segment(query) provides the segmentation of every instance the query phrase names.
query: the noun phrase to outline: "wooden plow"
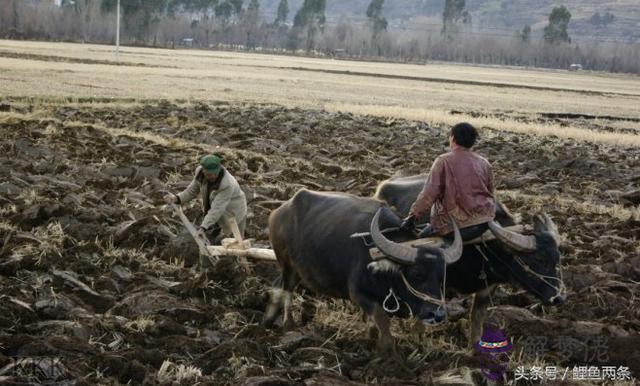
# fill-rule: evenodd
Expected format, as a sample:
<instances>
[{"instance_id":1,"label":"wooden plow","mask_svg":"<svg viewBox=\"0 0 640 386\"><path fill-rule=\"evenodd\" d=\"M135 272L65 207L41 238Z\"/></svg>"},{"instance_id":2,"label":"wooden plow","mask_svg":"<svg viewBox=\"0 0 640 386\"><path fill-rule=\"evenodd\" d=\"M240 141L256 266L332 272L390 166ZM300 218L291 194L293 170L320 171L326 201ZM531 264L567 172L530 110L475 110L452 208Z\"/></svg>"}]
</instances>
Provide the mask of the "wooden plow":
<instances>
[{"instance_id":1,"label":"wooden plow","mask_svg":"<svg viewBox=\"0 0 640 386\"><path fill-rule=\"evenodd\" d=\"M243 266L247 267L248 265L246 258L250 258L259 260L276 261L275 253L271 249L251 247L251 241L243 239L235 218L228 219L229 225L233 234L234 238L226 238L221 241L221 245L210 245L209 241L200 237L196 229L183 212L181 207L175 204L171 204L171 206L195 241L198 246L201 255L206 256L214 260L218 260L220 256L237 256Z\"/></svg>"}]
</instances>

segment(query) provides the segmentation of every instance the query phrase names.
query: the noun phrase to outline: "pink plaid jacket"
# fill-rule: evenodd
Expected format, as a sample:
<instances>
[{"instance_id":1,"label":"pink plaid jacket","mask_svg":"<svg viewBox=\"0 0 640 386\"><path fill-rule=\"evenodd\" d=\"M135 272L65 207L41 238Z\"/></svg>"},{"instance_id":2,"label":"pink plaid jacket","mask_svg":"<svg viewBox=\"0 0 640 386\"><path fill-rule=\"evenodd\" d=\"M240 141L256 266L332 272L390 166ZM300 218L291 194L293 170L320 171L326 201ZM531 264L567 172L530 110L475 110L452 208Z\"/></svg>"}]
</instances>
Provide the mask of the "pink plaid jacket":
<instances>
[{"instance_id":1,"label":"pink plaid jacket","mask_svg":"<svg viewBox=\"0 0 640 386\"><path fill-rule=\"evenodd\" d=\"M460 228L471 226L487 222L494 218L496 207L495 203L493 174L489 162L484 158L466 148L461 147L440 156L434 162L423 189L412 206L410 213L419 218L431 210L430 222L437 234L444 235L454 230L447 214L451 214Z\"/></svg>"}]
</instances>

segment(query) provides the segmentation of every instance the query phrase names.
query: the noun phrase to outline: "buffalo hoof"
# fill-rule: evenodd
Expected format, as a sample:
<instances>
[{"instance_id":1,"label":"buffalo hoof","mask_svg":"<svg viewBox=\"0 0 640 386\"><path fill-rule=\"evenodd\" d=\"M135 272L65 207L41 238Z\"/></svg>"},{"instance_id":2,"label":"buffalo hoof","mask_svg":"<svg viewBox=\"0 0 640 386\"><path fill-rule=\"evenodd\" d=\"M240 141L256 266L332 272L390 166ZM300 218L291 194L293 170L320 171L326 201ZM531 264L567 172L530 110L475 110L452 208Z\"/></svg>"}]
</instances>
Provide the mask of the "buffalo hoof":
<instances>
[{"instance_id":1,"label":"buffalo hoof","mask_svg":"<svg viewBox=\"0 0 640 386\"><path fill-rule=\"evenodd\" d=\"M262 322L262 326L266 328L267 329L274 329L274 321L273 319L269 319L265 318Z\"/></svg>"},{"instance_id":2,"label":"buffalo hoof","mask_svg":"<svg viewBox=\"0 0 640 386\"><path fill-rule=\"evenodd\" d=\"M365 369L366 376L373 378L382 377L388 377L390 376L402 379L407 379L415 376L414 372L408 367L406 361L398 354L394 351L393 355L382 356L378 355L368 363Z\"/></svg>"},{"instance_id":3,"label":"buffalo hoof","mask_svg":"<svg viewBox=\"0 0 640 386\"><path fill-rule=\"evenodd\" d=\"M293 319L291 317L283 322L283 326L282 327L284 331L289 331L295 329L295 323Z\"/></svg>"},{"instance_id":4,"label":"buffalo hoof","mask_svg":"<svg viewBox=\"0 0 640 386\"><path fill-rule=\"evenodd\" d=\"M263 319L262 324L265 328L271 329L274 328L275 322L279 315L279 307L276 305L270 304L267 308Z\"/></svg>"},{"instance_id":5,"label":"buffalo hoof","mask_svg":"<svg viewBox=\"0 0 640 386\"><path fill-rule=\"evenodd\" d=\"M313 303L309 301L305 301L302 305L301 316L301 323L303 326L308 324L309 323L314 319L316 311L316 307Z\"/></svg>"},{"instance_id":6,"label":"buffalo hoof","mask_svg":"<svg viewBox=\"0 0 640 386\"><path fill-rule=\"evenodd\" d=\"M384 359L392 357L399 357L396 350L395 344L392 340L392 342L383 342L379 339L376 347L376 351L377 357Z\"/></svg>"},{"instance_id":7,"label":"buffalo hoof","mask_svg":"<svg viewBox=\"0 0 640 386\"><path fill-rule=\"evenodd\" d=\"M367 337L370 339L374 340L378 339L379 333L378 329L374 326L368 326L367 331Z\"/></svg>"}]
</instances>

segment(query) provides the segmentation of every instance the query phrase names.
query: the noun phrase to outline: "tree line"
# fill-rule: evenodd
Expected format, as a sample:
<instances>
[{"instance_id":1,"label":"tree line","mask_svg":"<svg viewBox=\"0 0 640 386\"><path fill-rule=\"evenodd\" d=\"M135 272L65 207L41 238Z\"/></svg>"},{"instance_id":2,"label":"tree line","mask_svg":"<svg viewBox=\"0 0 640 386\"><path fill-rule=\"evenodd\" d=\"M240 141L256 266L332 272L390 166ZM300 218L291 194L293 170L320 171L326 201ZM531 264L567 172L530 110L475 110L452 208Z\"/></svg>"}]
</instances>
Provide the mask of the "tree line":
<instances>
[{"instance_id":1,"label":"tree line","mask_svg":"<svg viewBox=\"0 0 640 386\"><path fill-rule=\"evenodd\" d=\"M640 73L640 50L639 45L591 42L577 44L567 33L572 14L565 6L555 7L550 14L547 26L535 37L530 26L523 26L511 36L483 33L472 30L472 16L466 8L466 0L444 0L440 31L390 29L384 14L384 0L371 0L363 12L367 23L355 23L343 18L336 22L328 22L325 14L326 0L305 0L297 10L291 10L287 0L280 0L275 15L266 16L261 9L260 0L120 0L122 17L121 36L122 44L175 48L186 45L204 48L251 50L362 59L420 63L435 60L488 64L564 68L578 62L586 69L616 72ZM115 11L117 0L23 0L4 0L0 12L0 38L113 43L115 39ZM593 23L612 23L613 15L593 16Z\"/></svg>"}]
</instances>

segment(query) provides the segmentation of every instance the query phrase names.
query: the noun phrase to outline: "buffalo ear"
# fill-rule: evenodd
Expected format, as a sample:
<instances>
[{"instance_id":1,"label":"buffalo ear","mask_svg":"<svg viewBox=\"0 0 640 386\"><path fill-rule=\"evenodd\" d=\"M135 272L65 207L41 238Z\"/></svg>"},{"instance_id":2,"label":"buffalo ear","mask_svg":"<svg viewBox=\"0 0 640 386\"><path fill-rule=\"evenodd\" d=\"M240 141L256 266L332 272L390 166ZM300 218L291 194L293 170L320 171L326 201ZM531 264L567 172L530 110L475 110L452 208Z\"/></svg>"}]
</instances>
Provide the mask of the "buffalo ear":
<instances>
[{"instance_id":1,"label":"buffalo ear","mask_svg":"<svg viewBox=\"0 0 640 386\"><path fill-rule=\"evenodd\" d=\"M542 213L535 216L534 222L534 228L537 232L539 230L548 232L555 240L557 245L560 245L563 241L557 226L550 216L546 213Z\"/></svg>"},{"instance_id":2,"label":"buffalo ear","mask_svg":"<svg viewBox=\"0 0 640 386\"><path fill-rule=\"evenodd\" d=\"M382 207L386 209L381 212L379 220L380 228L382 229L394 227L399 227L403 220L398 213L395 207Z\"/></svg>"},{"instance_id":3,"label":"buffalo ear","mask_svg":"<svg viewBox=\"0 0 640 386\"><path fill-rule=\"evenodd\" d=\"M375 273L380 272L399 272L401 268L399 264L387 259L382 259L369 263L367 266L368 269Z\"/></svg>"},{"instance_id":4,"label":"buffalo ear","mask_svg":"<svg viewBox=\"0 0 640 386\"><path fill-rule=\"evenodd\" d=\"M537 233L548 231L546 224L543 218L540 214L536 214L533 219L534 225L534 231Z\"/></svg>"}]
</instances>

